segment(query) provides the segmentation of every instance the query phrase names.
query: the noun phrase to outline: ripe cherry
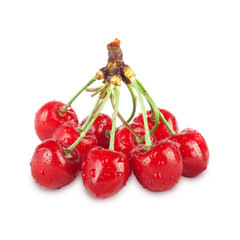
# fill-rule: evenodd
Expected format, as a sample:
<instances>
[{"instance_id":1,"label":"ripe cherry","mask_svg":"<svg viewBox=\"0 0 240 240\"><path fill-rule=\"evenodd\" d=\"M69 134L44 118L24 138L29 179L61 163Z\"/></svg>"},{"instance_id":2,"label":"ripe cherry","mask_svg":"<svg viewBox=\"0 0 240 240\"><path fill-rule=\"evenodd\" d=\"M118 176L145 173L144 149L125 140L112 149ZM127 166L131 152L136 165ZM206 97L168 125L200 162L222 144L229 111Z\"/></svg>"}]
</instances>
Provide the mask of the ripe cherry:
<instances>
[{"instance_id":1,"label":"ripe cherry","mask_svg":"<svg viewBox=\"0 0 240 240\"><path fill-rule=\"evenodd\" d=\"M48 139L43 142L36 148L34 153L30 164L31 168L32 175L35 180L39 185L49 189L57 189L62 187L68 184L74 180L78 173L79 169L79 153L76 149L71 152L71 156L67 156L64 152L63 148L67 148L67 145L57 140Z\"/></svg>"},{"instance_id":2,"label":"ripe cherry","mask_svg":"<svg viewBox=\"0 0 240 240\"><path fill-rule=\"evenodd\" d=\"M169 124L172 129L177 133L178 131L178 126L177 121L174 115L168 111L163 109L159 109L159 110L163 115L166 120ZM157 128L153 134L153 135L157 137L158 140L163 139L170 136L170 134L168 130L162 121L159 118L159 123ZM155 118L152 116L152 112L153 111L149 110L147 112L149 127L150 131L154 126L155 122ZM135 117L133 121L136 123L144 124L143 123L143 117L141 112L139 115Z\"/></svg>"},{"instance_id":3,"label":"ripe cherry","mask_svg":"<svg viewBox=\"0 0 240 240\"><path fill-rule=\"evenodd\" d=\"M112 119L107 115L103 113L100 113L94 122L89 131L93 133L96 137L98 141L99 146L100 146L107 149L109 146L109 144L110 140L108 135L107 134L107 130L111 130L112 126ZM80 125L82 126L86 120L88 118L85 118L81 123Z\"/></svg>"},{"instance_id":4,"label":"ripe cherry","mask_svg":"<svg viewBox=\"0 0 240 240\"><path fill-rule=\"evenodd\" d=\"M80 132L79 131L76 123L71 121L69 122L63 123L62 125L57 128L53 134L52 138L55 139L59 140L63 142L68 145L72 145L80 136ZM81 170L81 165L86 155L89 151L89 150L98 145L98 143L97 139L93 133L88 132L85 136L76 147L80 154L80 168Z\"/></svg>"},{"instance_id":5,"label":"ripe cherry","mask_svg":"<svg viewBox=\"0 0 240 240\"><path fill-rule=\"evenodd\" d=\"M122 127L116 131L115 140L115 145L114 149L123 153L127 156L129 156L130 151L138 145L139 143L136 138L131 132L129 132L131 131L124 126ZM141 137L144 135L145 135L145 130L143 125L142 124L132 123L128 125ZM152 136L151 139L153 143L156 143L157 142L156 137Z\"/></svg>"},{"instance_id":6,"label":"ripe cherry","mask_svg":"<svg viewBox=\"0 0 240 240\"><path fill-rule=\"evenodd\" d=\"M87 191L97 198L106 198L111 196L115 194L121 190L125 186L129 176L130 176L131 170L129 159L122 153L105 149L101 147L95 147L89 152L83 164L82 173L82 177L85 188L86 187Z\"/></svg>"},{"instance_id":7,"label":"ripe cherry","mask_svg":"<svg viewBox=\"0 0 240 240\"><path fill-rule=\"evenodd\" d=\"M209 152L208 147L203 137L200 133L193 129L185 129L180 133L173 135L167 139L171 141L175 142L179 148L182 156L183 164L183 176L188 177L194 177L204 171L207 167L208 162L209 158Z\"/></svg>"},{"instance_id":8,"label":"ripe cherry","mask_svg":"<svg viewBox=\"0 0 240 240\"><path fill-rule=\"evenodd\" d=\"M173 187L178 181L182 174L182 161L180 152L176 145L170 141L164 140L152 146L149 150L144 150L145 146L137 146L130 154L130 158L132 162L133 171L137 179L143 187L151 191L158 192L164 191L169 189Z\"/></svg>"},{"instance_id":9,"label":"ripe cherry","mask_svg":"<svg viewBox=\"0 0 240 240\"><path fill-rule=\"evenodd\" d=\"M66 112L62 113L59 113L59 111L65 104L62 103L58 101L50 101L41 107L37 112L35 118L35 129L38 136L41 141L51 138L53 133L57 127L58 127L64 123L64 122L73 121L78 124L78 119L76 114L73 110L72 108L68 108Z\"/></svg>"}]
</instances>

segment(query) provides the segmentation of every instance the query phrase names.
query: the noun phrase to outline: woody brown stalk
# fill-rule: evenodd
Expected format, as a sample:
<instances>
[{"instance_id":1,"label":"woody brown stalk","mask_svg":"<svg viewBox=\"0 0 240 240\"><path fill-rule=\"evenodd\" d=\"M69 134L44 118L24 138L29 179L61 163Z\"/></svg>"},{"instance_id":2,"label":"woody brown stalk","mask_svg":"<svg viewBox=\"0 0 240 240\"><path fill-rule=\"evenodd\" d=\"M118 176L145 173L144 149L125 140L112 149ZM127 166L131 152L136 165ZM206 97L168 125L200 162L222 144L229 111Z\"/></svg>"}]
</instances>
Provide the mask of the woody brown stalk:
<instances>
[{"instance_id":1,"label":"woody brown stalk","mask_svg":"<svg viewBox=\"0 0 240 240\"><path fill-rule=\"evenodd\" d=\"M103 68L96 74L96 78L100 80L100 79L104 79L109 84L111 83L116 84L120 86L122 81L127 84L130 84L130 80L126 77L124 73L124 69L127 65L123 62L123 56L122 51L120 47L120 42L117 38L115 40L107 45L108 53L108 61L107 66Z\"/></svg>"}]
</instances>

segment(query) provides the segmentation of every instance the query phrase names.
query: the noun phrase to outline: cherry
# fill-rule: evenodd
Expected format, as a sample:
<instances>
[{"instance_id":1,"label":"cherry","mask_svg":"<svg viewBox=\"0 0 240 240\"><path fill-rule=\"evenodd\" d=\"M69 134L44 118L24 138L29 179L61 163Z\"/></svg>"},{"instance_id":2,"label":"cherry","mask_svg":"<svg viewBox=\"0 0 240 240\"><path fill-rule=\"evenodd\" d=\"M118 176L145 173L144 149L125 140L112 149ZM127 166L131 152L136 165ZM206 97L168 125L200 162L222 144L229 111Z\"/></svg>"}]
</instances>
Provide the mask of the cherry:
<instances>
[{"instance_id":1,"label":"cherry","mask_svg":"<svg viewBox=\"0 0 240 240\"><path fill-rule=\"evenodd\" d=\"M168 138L171 141L175 142L179 148L182 156L183 162L183 176L188 177L194 177L204 171L207 167L208 162L209 158L209 152L208 147L203 137L200 133L193 129L188 129L184 130L180 133L173 135Z\"/></svg>"},{"instance_id":2,"label":"cherry","mask_svg":"<svg viewBox=\"0 0 240 240\"><path fill-rule=\"evenodd\" d=\"M130 176L131 170L129 159L122 153L105 149L101 147L96 147L90 150L83 164L82 173L82 177L85 188L86 187L87 191L97 198L106 198L111 196L115 194L121 190L125 186L129 176Z\"/></svg>"},{"instance_id":3,"label":"cherry","mask_svg":"<svg viewBox=\"0 0 240 240\"><path fill-rule=\"evenodd\" d=\"M112 119L107 115L103 113L100 113L97 117L90 129L89 131L95 135L98 141L99 146L100 146L107 149L109 146L109 137L106 132L107 130L111 130L112 126ZM80 124L81 127L87 119L86 117Z\"/></svg>"},{"instance_id":4,"label":"cherry","mask_svg":"<svg viewBox=\"0 0 240 240\"><path fill-rule=\"evenodd\" d=\"M133 171L137 179L143 187L151 191L158 192L164 191L169 189L173 187L178 181L182 174L182 159L179 150L176 145L172 141L164 140L154 145L148 150L145 149L145 146L141 145L137 146L130 154L130 158L132 162Z\"/></svg>"},{"instance_id":5,"label":"cherry","mask_svg":"<svg viewBox=\"0 0 240 240\"><path fill-rule=\"evenodd\" d=\"M159 109L159 110L163 115L166 120L169 124L172 129L177 133L178 131L178 126L177 121L174 115L168 111L163 109ZM158 140L166 138L170 136L170 134L168 130L160 118L159 120L159 124L153 135L157 137ZM155 122L155 118L152 116L152 112L153 111L149 110L147 112L149 128L151 130L154 126ZM144 124L143 123L143 117L141 112L139 115L135 117L133 121L136 123Z\"/></svg>"},{"instance_id":6,"label":"cherry","mask_svg":"<svg viewBox=\"0 0 240 240\"><path fill-rule=\"evenodd\" d=\"M129 156L130 151L138 145L138 143L136 137L130 132L131 131L124 126L122 127L116 131L114 149L123 153L127 156ZM131 123L130 126L140 137L144 135L145 135L145 130L143 124ZM157 142L156 137L152 136L151 139L153 143L156 143Z\"/></svg>"},{"instance_id":7,"label":"cherry","mask_svg":"<svg viewBox=\"0 0 240 240\"><path fill-rule=\"evenodd\" d=\"M64 123L64 122L73 121L77 123L78 123L78 119L76 114L73 110L73 109L69 107L64 113L59 112L59 110L63 108L66 105L58 101L50 101L42 106L37 112L35 118L35 129L38 136L41 141L51 138L53 133L57 127L58 127Z\"/></svg>"},{"instance_id":8,"label":"cherry","mask_svg":"<svg viewBox=\"0 0 240 240\"><path fill-rule=\"evenodd\" d=\"M57 128L53 134L52 138L55 139L59 140L69 145L73 144L80 136L80 133L78 129L77 124L74 122L70 121L70 122L63 123L62 125ZM80 142L76 147L80 154L80 168L81 170L81 165L86 155L89 151L89 150L98 145L98 143L97 139L93 133L88 132L86 135Z\"/></svg>"},{"instance_id":9,"label":"cherry","mask_svg":"<svg viewBox=\"0 0 240 240\"><path fill-rule=\"evenodd\" d=\"M35 180L39 185L49 189L57 189L62 187L68 184L74 180L78 173L79 167L79 153L76 149L71 152L71 156L67 156L62 149L68 146L60 141L50 139L43 142L36 148L34 153L30 164L31 168L32 175Z\"/></svg>"}]
</instances>

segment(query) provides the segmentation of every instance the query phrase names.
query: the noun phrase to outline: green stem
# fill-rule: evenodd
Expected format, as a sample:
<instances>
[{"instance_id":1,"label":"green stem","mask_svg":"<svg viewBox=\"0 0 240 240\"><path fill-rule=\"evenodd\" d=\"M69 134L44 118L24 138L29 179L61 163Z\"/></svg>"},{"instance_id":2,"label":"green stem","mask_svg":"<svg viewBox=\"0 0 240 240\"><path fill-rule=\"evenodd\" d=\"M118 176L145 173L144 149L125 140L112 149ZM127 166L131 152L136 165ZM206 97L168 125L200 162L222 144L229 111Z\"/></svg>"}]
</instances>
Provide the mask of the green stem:
<instances>
[{"instance_id":1,"label":"green stem","mask_svg":"<svg viewBox=\"0 0 240 240\"><path fill-rule=\"evenodd\" d=\"M84 87L80 89L73 97L63 108L59 110L59 114L61 115L64 114L67 109L78 96L90 85L97 80L95 79L97 78L92 78L87 84L83 86Z\"/></svg>"},{"instance_id":2,"label":"green stem","mask_svg":"<svg viewBox=\"0 0 240 240\"><path fill-rule=\"evenodd\" d=\"M128 88L132 98L133 107L132 112L130 116L126 122L128 123L132 120L135 115L136 111L136 97L133 90L131 85L130 84L126 84ZM123 126L125 125L123 123L121 126L117 127L116 131L117 130Z\"/></svg>"},{"instance_id":3,"label":"green stem","mask_svg":"<svg viewBox=\"0 0 240 240\"><path fill-rule=\"evenodd\" d=\"M116 86L115 89L115 98L114 111L112 123L112 127L110 137L110 141L109 150L115 151L114 150L114 144L116 128L116 123L118 111L119 102L120 94L120 86Z\"/></svg>"},{"instance_id":4,"label":"green stem","mask_svg":"<svg viewBox=\"0 0 240 240\"><path fill-rule=\"evenodd\" d=\"M137 80L135 76L132 76L130 80L133 87L136 89L138 97L139 103L140 103L143 117L145 132L145 137L146 147L151 147L152 144L151 141L149 129L147 118L147 116L144 103L139 86L137 83Z\"/></svg>"},{"instance_id":5,"label":"green stem","mask_svg":"<svg viewBox=\"0 0 240 240\"><path fill-rule=\"evenodd\" d=\"M125 121L125 120L122 116L119 111L118 111L117 115L121 122L123 123L122 126L125 126L136 138L138 143L139 142L143 139L131 128L131 127L127 121ZM115 109L113 97L113 95L110 96L113 109ZM120 128L116 128L116 132L118 129ZM109 129L109 133L111 132Z\"/></svg>"},{"instance_id":6,"label":"green stem","mask_svg":"<svg viewBox=\"0 0 240 240\"><path fill-rule=\"evenodd\" d=\"M79 138L70 146L65 150L65 153L68 154L73 150L75 149L75 148L79 143L85 136L89 130L99 114L107 102L111 94L114 87L115 86L111 84L105 97L101 105L96 112L88 125L81 134Z\"/></svg>"},{"instance_id":7,"label":"green stem","mask_svg":"<svg viewBox=\"0 0 240 240\"><path fill-rule=\"evenodd\" d=\"M154 126L150 132L151 137L157 128L159 123L159 111L157 107L153 101L147 97L148 95L147 91L146 90L142 85L139 84L141 84L137 79L137 83L139 86L141 91L145 98L148 102L151 108L153 117L155 118L155 122Z\"/></svg>"},{"instance_id":8,"label":"green stem","mask_svg":"<svg viewBox=\"0 0 240 240\"><path fill-rule=\"evenodd\" d=\"M94 114L94 111L97 107L101 99L101 97L99 96L90 114L87 119L84 123L80 128L80 131L83 131L88 125L92 118Z\"/></svg>"},{"instance_id":9,"label":"green stem","mask_svg":"<svg viewBox=\"0 0 240 240\"><path fill-rule=\"evenodd\" d=\"M127 86L130 92L132 99L133 106L132 113L127 121L128 123L132 120L135 115L136 111L136 97L133 90L131 85L129 84L127 84Z\"/></svg>"},{"instance_id":10,"label":"green stem","mask_svg":"<svg viewBox=\"0 0 240 240\"><path fill-rule=\"evenodd\" d=\"M157 111L159 116L161 120L164 124L168 130L171 135L175 134L175 132L164 117L163 115L158 109L156 105L149 94L148 93L144 86L142 85L140 81L136 79L136 81L138 85L142 91L143 94L149 103L149 104L153 106L152 107L154 112ZM154 130L155 131L156 127L157 129L156 122L154 127L152 130L152 132L154 128ZM157 116L156 116L156 120L157 120ZM156 115L156 112L155 114Z\"/></svg>"}]
</instances>

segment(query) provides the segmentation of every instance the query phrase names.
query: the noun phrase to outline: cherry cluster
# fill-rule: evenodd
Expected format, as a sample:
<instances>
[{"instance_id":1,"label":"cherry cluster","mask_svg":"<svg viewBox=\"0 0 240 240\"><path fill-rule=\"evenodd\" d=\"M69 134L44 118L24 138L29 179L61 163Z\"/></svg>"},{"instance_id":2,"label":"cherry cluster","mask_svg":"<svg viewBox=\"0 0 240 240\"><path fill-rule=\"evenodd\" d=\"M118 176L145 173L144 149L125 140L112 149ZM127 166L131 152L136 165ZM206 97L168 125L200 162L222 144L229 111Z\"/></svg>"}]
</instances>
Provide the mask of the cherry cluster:
<instances>
[{"instance_id":1,"label":"cherry cluster","mask_svg":"<svg viewBox=\"0 0 240 240\"><path fill-rule=\"evenodd\" d=\"M95 76L66 104L56 101L48 102L39 109L35 117L35 130L42 143L36 147L30 164L33 178L40 186L50 189L58 189L72 182L81 170L83 183L88 192L98 198L107 198L120 191L125 185L132 171L141 185L150 191L159 192L169 190L177 183L181 176L190 177L195 177L207 168L209 152L206 142L200 133L192 129L185 129L179 133L177 121L174 115L166 110L158 108L145 88L135 75L132 69L123 62L119 39L115 39L112 43L108 44L109 59L107 66L99 70ZM72 102L85 90L92 93L92 96L98 96L96 103L88 117L79 122L77 115L71 107ZM125 83L132 97L133 106L131 115L126 121L118 110L121 82ZM114 110L112 118L101 112L103 108L110 98ZM143 112L135 117L137 96ZM102 85L96 88L88 88L96 80L103 80ZM151 110L146 112L143 97L147 100ZM122 121L122 125L116 128L116 121L117 117ZM137 93L136 98L134 88Z\"/></svg>"}]
</instances>

